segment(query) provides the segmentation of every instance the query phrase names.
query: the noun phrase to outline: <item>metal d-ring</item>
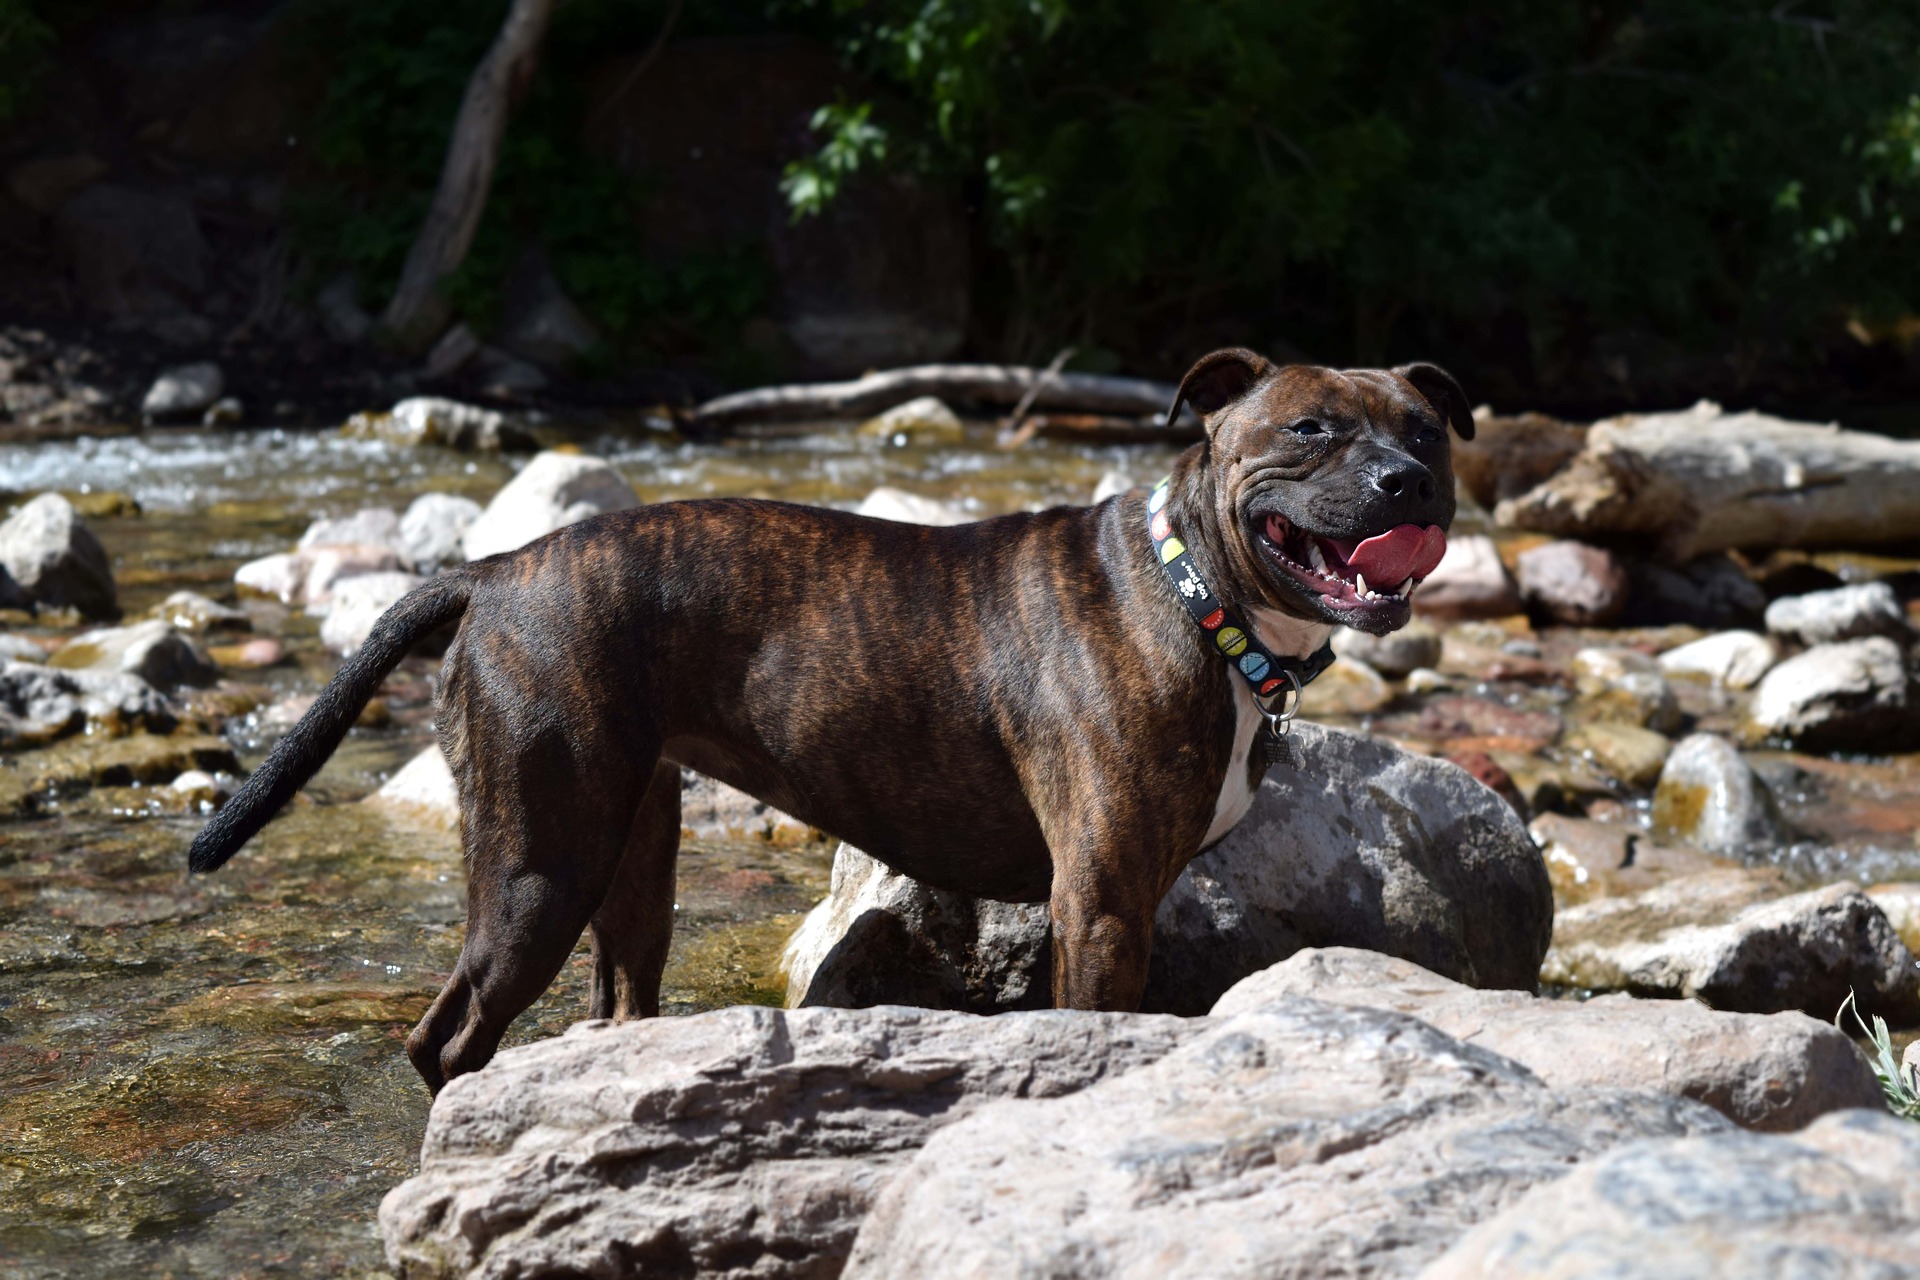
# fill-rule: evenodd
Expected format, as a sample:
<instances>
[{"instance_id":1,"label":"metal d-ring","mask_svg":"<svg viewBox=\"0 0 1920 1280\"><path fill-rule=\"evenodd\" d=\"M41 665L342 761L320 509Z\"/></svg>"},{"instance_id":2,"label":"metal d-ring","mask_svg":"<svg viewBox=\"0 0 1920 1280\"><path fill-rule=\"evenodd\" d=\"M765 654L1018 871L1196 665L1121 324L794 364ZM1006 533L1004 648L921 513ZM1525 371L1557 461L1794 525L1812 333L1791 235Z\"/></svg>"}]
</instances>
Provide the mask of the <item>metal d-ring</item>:
<instances>
[{"instance_id":1,"label":"metal d-ring","mask_svg":"<svg viewBox=\"0 0 1920 1280\"><path fill-rule=\"evenodd\" d=\"M1267 722L1270 730L1276 737L1289 733L1291 721L1298 715L1303 695L1303 686L1297 674L1290 669L1282 669L1281 674L1291 686L1291 697L1284 690L1278 699L1284 710L1276 712L1256 703Z\"/></svg>"}]
</instances>

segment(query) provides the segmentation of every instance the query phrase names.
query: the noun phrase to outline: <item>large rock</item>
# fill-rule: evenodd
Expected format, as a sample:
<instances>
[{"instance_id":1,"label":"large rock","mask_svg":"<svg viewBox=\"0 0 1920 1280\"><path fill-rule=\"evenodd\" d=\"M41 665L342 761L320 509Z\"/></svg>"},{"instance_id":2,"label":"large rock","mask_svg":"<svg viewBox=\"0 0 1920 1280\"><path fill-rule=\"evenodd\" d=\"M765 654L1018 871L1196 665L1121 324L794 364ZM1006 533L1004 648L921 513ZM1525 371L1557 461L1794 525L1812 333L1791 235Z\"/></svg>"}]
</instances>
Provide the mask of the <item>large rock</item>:
<instances>
[{"instance_id":1,"label":"large rock","mask_svg":"<svg viewBox=\"0 0 1920 1280\"><path fill-rule=\"evenodd\" d=\"M187 590L180 590L172 593L152 611L152 616L182 631L204 633L217 631L243 632L252 630L252 619L246 612L223 605L202 594Z\"/></svg>"},{"instance_id":2,"label":"large rock","mask_svg":"<svg viewBox=\"0 0 1920 1280\"><path fill-rule=\"evenodd\" d=\"M363 645L378 619L400 599L425 580L416 575L402 572L381 572L356 576L342 581L333 589L320 630L320 639L325 647L343 657L350 657Z\"/></svg>"},{"instance_id":3,"label":"large rock","mask_svg":"<svg viewBox=\"0 0 1920 1280\"><path fill-rule=\"evenodd\" d=\"M1617 620L1627 607L1631 586L1627 573L1616 557L1604 549L1573 541L1557 541L1527 550L1517 557L1516 568L1522 599L1558 622L1575 626L1604 626Z\"/></svg>"},{"instance_id":4,"label":"large rock","mask_svg":"<svg viewBox=\"0 0 1920 1280\"><path fill-rule=\"evenodd\" d=\"M1730 742L1713 734L1693 734L1679 743L1668 757L1655 790L1652 818L1655 836L1726 856L1763 855L1776 849L1789 838L1771 791Z\"/></svg>"},{"instance_id":5,"label":"large rock","mask_svg":"<svg viewBox=\"0 0 1920 1280\"><path fill-rule=\"evenodd\" d=\"M1920 739L1920 715L1915 714L1913 684L1900 646L1889 638L1878 636L1841 643L1819 645L1769 670L1751 697L1742 731L1748 740L1783 738L1805 749L1863 751L1903 748Z\"/></svg>"},{"instance_id":6,"label":"large rock","mask_svg":"<svg viewBox=\"0 0 1920 1280\"><path fill-rule=\"evenodd\" d=\"M144 420L150 423L196 421L221 398L225 387L225 378L220 365L209 360L170 369L164 372L151 384L142 401L141 409Z\"/></svg>"},{"instance_id":7,"label":"large rock","mask_svg":"<svg viewBox=\"0 0 1920 1280\"><path fill-rule=\"evenodd\" d=\"M1136 1015L1039 1012L1001 1020L908 1009L783 1011L740 1007L681 1018L577 1024L563 1036L502 1052L486 1070L455 1079L434 1103L421 1153L421 1172L388 1194L379 1212L389 1263L411 1278L480 1275L678 1275L690 1277L818 1277L835 1275L869 1206L887 1179L933 1133L998 1099L1058 1097L1151 1063L1201 1031L1201 1023Z\"/></svg>"},{"instance_id":8,"label":"large rock","mask_svg":"<svg viewBox=\"0 0 1920 1280\"><path fill-rule=\"evenodd\" d=\"M48 492L24 504L0 525L0 578L10 578L32 601L44 605L73 607L89 619L109 619L119 616L114 578L106 552L66 498Z\"/></svg>"},{"instance_id":9,"label":"large rock","mask_svg":"<svg viewBox=\"0 0 1920 1280\"><path fill-rule=\"evenodd\" d=\"M217 670L191 639L164 620L153 619L122 627L90 631L77 636L50 657L47 665L64 670L131 675L160 690L171 690L181 685L208 686L218 680Z\"/></svg>"},{"instance_id":10,"label":"large rock","mask_svg":"<svg viewBox=\"0 0 1920 1280\"><path fill-rule=\"evenodd\" d=\"M1521 1197L1501 1214L1476 1226L1421 1275L1423 1280L1569 1280L1579 1276L1617 1280L1780 1280L1784 1277L1830 1280L1885 1280L1914 1274L1920 1237L1920 1128L1884 1113L1864 1110L1831 1115L1792 1137L1729 1133L1622 1145Z\"/></svg>"},{"instance_id":11,"label":"large rock","mask_svg":"<svg viewBox=\"0 0 1920 1280\"><path fill-rule=\"evenodd\" d=\"M399 522L399 537L402 550L418 571L429 574L463 559L462 542L467 531L482 512L480 505L471 499L455 495L435 492L421 495L410 504Z\"/></svg>"},{"instance_id":12,"label":"large rock","mask_svg":"<svg viewBox=\"0 0 1920 1280\"><path fill-rule=\"evenodd\" d=\"M1451 538L1442 561L1412 595L1416 613L1444 619L1465 619L1499 617L1518 612L1522 604L1519 589L1502 562L1495 542L1482 534Z\"/></svg>"},{"instance_id":13,"label":"large rock","mask_svg":"<svg viewBox=\"0 0 1920 1280\"><path fill-rule=\"evenodd\" d=\"M1453 764L1409 753L1371 737L1298 722L1289 738L1296 762L1271 768L1241 824L1190 864L1158 909L1146 1008L1193 1014L1204 1012L1233 983L1306 947L1344 944L1396 955L1475 986L1532 989L1552 929L1552 890L1538 850L1509 804ZM836 866L836 893L808 915L789 952L790 998L1002 1008L997 1000L1044 1002L1049 990L1046 913L960 899L883 870L849 849L844 873ZM840 945L857 930L859 945Z\"/></svg>"},{"instance_id":14,"label":"large rock","mask_svg":"<svg viewBox=\"0 0 1920 1280\"><path fill-rule=\"evenodd\" d=\"M1518 1063L1454 1039L1404 1015L1290 997L1230 1018L1209 1019L1205 1030L1159 1060L1064 1098L989 1106L941 1130L883 1190L856 1238L845 1279L1035 1276L1215 1277L1411 1276L1446 1250L1469 1224L1500 1212L1532 1189L1627 1141L1728 1132L1729 1121L1691 1100L1601 1089L1556 1093Z\"/></svg>"},{"instance_id":15,"label":"large rock","mask_svg":"<svg viewBox=\"0 0 1920 1280\"><path fill-rule=\"evenodd\" d=\"M1806 892L1785 894L1778 878L1761 872L1725 870L1678 878L1631 897L1597 899L1561 910L1555 923L1553 943L1540 971L1543 981L1573 988L1703 1000L1716 1009L1761 1013L1796 1010L1829 1019L1851 991L1863 1006L1899 1023L1920 1016L1920 970L1884 913L1856 886L1845 882Z\"/></svg>"},{"instance_id":16,"label":"large rock","mask_svg":"<svg viewBox=\"0 0 1920 1280\"><path fill-rule=\"evenodd\" d=\"M637 494L608 462L591 456L550 451L537 454L515 478L498 493L468 529L462 541L466 559L476 559L517 548L555 530L588 517L641 505Z\"/></svg>"},{"instance_id":17,"label":"large rock","mask_svg":"<svg viewBox=\"0 0 1920 1280\"><path fill-rule=\"evenodd\" d=\"M9 750L38 746L75 733L92 730L104 738L142 728L164 732L174 727L175 719L165 698L142 678L124 673L87 670L60 670L33 663L7 661L0 664L0 747Z\"/></svg>"},{"instance_id":18,"label":"large rock","mask_svg":"<svg viewBox=\"0 0 1920 1280\"><path fill-rule=\"evenodd\" d=\"M1828 1111L1881 1105L1881 1088L1864 1058L1847 1037L1829 1023L1795 1012L1761 1015L1718 1012L1692 1001L1644 1000L1618 993L1580 1002L1540 998L1523 992L1474 990L1402 960L1349 948L1308 949L1235 985L1213 1007L1214 1016L1228 1016L1259 1008L1288 995L1345 1005L1402 1012L1474 1045L1520 1062L1554 1088L1568 1093L1610 1087L1643 1089L1704 1102L1746 1128L1771 1131L1797 1130Z\"/></svg>"},{"instance_id":19,"label":"large rock","mask_svg":"<svg viewBox=\"0 0 1920 1280\"><path fill-rule=\"evenodd\" d=\"M1534 818L1529 827L1547 865L1558 906L1562 908L1595 898L1629 896L1678 877L1739 865L1688 846L1671 846L1656 842L1632 826L1548 812Z\"/></svg>"},{"instance_id":20,"label":"large rock","mask_svg":"<svg viewBox=\"0 0 1920 1280\"><path fill-rule=\"evenodd\" d=\"M790 1006L870 1007L887 1003L982 1012L1043 1008L1051 1003L1049 910L1046 903L1004 903L933 888L894 871L855 848L842 843L835 854L829 895L808 915L789 943L783 959Z\"/></svg>"},{"instance_id":21,"label":"large rock","mask_svg":"<svg viewBox=\"0 0 1920 1280\"><path fill-rule=\"evenodd\" d=\"M423 396L409 398L396 403L388 414L357 415L342 428L349 434L367 436L405 445L437 444L468 452L494 452L530 448L531 439L524 430L499 411L438 397Z\"/></svg>"},{"instance_id":22,"label":"large rock","mask_svg":"<svg viewBox=\"0 0 1920 1280\"><path fill-rule=\"evenodd\" d=\"M1874 582L1776 599L1766 608L1765 619L1768 632L1802 644L1813 645L1884 635L1900 641L1911 637L1905 616L1891 586L1885 582Z\"/></svg>"},{"instance_id":23,"label":"large rock","mask_svg":"<svg viewBox=\"0 0 1920 1280\"><path fill-rule=\"evenodd\" d=\"M1705 637L1662 653L1657 660L1660 671L1670 677L1702 678L1734 690L1748 689L1758 682L1779 659L1779 648L1768 638L1751 631L1735 630Z\"/></svg>"}]
</instances>

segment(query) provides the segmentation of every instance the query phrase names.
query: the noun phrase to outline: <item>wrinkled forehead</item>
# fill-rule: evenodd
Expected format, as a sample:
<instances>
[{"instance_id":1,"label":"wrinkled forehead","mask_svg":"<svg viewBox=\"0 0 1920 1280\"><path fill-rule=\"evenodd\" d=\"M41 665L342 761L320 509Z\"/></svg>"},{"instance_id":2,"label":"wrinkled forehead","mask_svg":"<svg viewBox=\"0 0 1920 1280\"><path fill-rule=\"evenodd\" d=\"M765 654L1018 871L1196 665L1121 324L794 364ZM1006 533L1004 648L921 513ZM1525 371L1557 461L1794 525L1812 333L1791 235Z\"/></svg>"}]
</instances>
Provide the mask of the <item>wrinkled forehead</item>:
<instances>
[{"instance_id":1,"label":"wrinkled forehead","mask_svg":"<svg viewBox=\"0 0 1920 1280\"><path fill-rule=\"evenodd\" d=\"M1277 423L1317 415L1384 424L1399 421L1411 412L1432 412L1424 399L1403 379L1384 369L1337 370L1315 366L1298 365L1281 368L1249 400L1257 403L1257 415Z\"/></svg>"}]
</instances>

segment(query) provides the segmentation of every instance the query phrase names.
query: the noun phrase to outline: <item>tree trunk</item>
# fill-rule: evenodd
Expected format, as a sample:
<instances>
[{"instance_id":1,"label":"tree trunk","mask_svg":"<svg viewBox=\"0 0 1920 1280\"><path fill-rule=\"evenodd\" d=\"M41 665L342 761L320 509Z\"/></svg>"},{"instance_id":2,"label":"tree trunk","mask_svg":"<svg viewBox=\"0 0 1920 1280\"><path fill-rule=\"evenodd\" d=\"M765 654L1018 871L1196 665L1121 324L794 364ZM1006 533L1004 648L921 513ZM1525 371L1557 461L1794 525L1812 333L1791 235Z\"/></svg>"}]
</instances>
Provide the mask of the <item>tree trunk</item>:
<instances>
[{"instance_id":1,"label":"tree trunk","mask_svg":"<svg viewBox=\"0 0 1920 1280\"><path fill-rule=\"evenodd\" d=\"M1495 520L1506 527L1580 539L1640 543L1675 562L1726 549L1873 547L1920 541L1920 444L1832 426L1791 422L1757 413L1724 414L1718 405L1703 401L1688 411L1618 417L1592 426L1582 450L1546 481L1497 505Z\"/></svg>"},{"instance_id":2,"label":"tree trunk","mask_svg":"<svg viewBox=\"0 0 1920 1280\"><path fill-rule=\"evenodd\" d=\"M547 26L559 0L515 0L497 38L471 76L454 128L435 198L407 258L398 287L381 320L388 337L406 350L424 350L444 327L450 309L439 288L441 281L459 267L469 250L484 213L500 145L512 103L532 79Z\"/></svg>"}]
</instances>

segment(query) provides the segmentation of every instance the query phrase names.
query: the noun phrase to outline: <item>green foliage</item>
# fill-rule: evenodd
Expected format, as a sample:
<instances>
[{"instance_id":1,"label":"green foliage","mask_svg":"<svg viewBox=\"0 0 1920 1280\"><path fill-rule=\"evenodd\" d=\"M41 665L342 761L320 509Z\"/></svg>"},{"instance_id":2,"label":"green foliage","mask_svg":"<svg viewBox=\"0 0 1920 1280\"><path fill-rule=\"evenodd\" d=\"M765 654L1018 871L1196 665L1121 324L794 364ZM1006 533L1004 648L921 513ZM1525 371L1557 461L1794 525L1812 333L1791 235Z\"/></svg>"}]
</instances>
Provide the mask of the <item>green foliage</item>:
<instances>
[{"instance_id":1,"label":"green foliage","mask_svg":"<svg viewBox=\"0 0 1920 1280\"><path fill-rule=\"evenodd\" d=\"M838 195L844 183L865 165L886 162L888 133L871 119L872 103L863 103L856 107L836 104L821 107L810 119L811 130L827 139L816 153L786 165L781 188L797 217L816 215Z\"/></svg>"},{"instance_id":2,"label":"green foliage","mask_svg":"<svg viewBox=\"0 0 1920 1280\"><path fill-rule=\"evenodd\" d=\"M1678 339L1736 332L1774 340L1834 327L1840 317L1920 305L1920 258L1907 243L1920 195L1920 6L1913 0L1829 0L1818 7L1765 0L1609 0L1581 6L1486 0L1450 5L1360 0L798 0L857 63L908 103L908 118L892 129L892 161L954 177L985 196L990 229L1005 255L1009 314L1044 345L1085 334L1137 351L1168 326L1223 307L1269 317L1324 351L1368 359L1518 313L1539 349L1606 327L1654 327ZM790 185L796 208L819 203L824 185Z\"/></svg>"},{"instance_id":3,"label":"green foliage","mask_svg":"<svg viewBox=\"0 0 1920 1280\"><path fill-rule=\"evenodd\" d=\"M44 74L47 53L53 43L53 32L36 8L35 0L0 0L0 123L5 123L18 114Z\"/></svg>"},{"instance_id":4,"label":"green foliage","mask_svg":"<svg viewBox=\"0 0 1920 1280\"><path fill-rule=\"evenodd\" d=\"M1845 1032L1843 1019L1850 1010L1861 1035L1868 1039L1875 1052L1868 1062L1885 1095L1889 1110L1903 1119L1920 1120L1920 1093L1916 1093L1916 1081L1903 1072L1893 1052L1890 1031L1883 1018L1875 1015L1870 1029L1861 1017L1852 991L1836 1013L1835 1026Z\"/></svg>"}]
</instances>

